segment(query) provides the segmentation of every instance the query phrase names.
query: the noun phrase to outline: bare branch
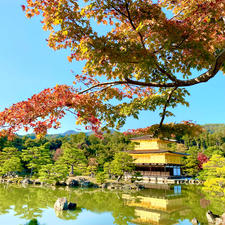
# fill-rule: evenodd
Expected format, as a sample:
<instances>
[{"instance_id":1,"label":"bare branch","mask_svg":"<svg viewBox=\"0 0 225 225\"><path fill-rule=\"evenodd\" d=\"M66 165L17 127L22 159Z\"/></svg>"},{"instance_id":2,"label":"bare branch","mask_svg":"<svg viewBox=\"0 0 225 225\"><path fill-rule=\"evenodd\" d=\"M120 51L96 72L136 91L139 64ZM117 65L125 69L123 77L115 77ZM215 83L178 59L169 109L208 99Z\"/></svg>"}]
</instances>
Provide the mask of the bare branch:
<instances>
[{"instance_id":1,"label":"bare branch","mask_svg":"<svg viewBox=\"0 0 225 225\"><path fill-rule=\"evenodd\" d=\"M108 85L113 86L121 84L125 84L128 82L126 81L114 81L110 82L107 82L99 83L88 88L78 93L78 94L82 94L91 90L97 87L105 86Z\"/></svg>"},{"instance_id":2,"label":"bare branch","mask_svg":"<svg viewBox=\"0 0 225 225\"><path fill-rule=\"evenodd\" d=\"M165 118L166 112L166 110L171 99L174 92L178 87L174 87L176 88L173 88L170 92L168 96L165 104L163 108L162 116L159 126L159 130L162 126L163 122Z\"/></svg>"},{"instance_id":3,"label":"bare branch","mask_svg":"<svg viewBox=\"0 0 225 225\"><path fill-rule=\"evenodd\" d=\"M182 13L185 9L185 8L179 11L179 12L169 19L169 20L173 20L174 19Z\"/></svg>"},{"instance_id":4,"label":"bare branch","mask_svg":"<svg viewBox=\"0 0 225 225\"><path fill-rule=\"evenodd\" d=\"M77 114L69 109L66 109L67 111L75 115L77 115Z\"/></svg>"}]
</instances>

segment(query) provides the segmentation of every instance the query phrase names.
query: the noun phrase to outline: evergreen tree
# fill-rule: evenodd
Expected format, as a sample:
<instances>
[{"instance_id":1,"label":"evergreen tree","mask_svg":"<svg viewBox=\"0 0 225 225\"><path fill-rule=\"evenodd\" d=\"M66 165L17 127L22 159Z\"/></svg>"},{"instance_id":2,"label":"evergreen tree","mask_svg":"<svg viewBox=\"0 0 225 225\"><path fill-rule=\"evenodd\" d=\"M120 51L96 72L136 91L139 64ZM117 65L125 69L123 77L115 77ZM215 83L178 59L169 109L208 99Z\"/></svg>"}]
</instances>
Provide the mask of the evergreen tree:
<instances>
[{"instance_id":1,"label":"evergreen tree","mask_svg":"<svg viewBox=\"0 0 225 225\"><path fill-rule=\"evenodd\" d=\"M40 169L38 175L39 175L39 179L44 182L51 184L54 184L59 181L64 181L66 178L68 174L68 169L66 165L61 165L57 163L53 164L55 165L51 164L43 165Z\"/></svg>"},{"instance_id":2,"label":"evergreen tree","mask_svg":"<svg viewBox=\"0 0 225 225\"><path fill-rule=\"evenodd\" d=\"M14 147L7 147L3 149L1 153L0 151L0 166L1 164L0 170L0 174L3 175L11 175L14 173L16 173L22 171L23 169L20 156L20 152Z\"/></svg>"},{"instance_id":3,"label":"evergreen tree","mask_svg":"<svg viewBox=\"0 0 225 225\"><path fill-rule=\"evenodd\" d=\"M197 146L192 146L194 147L190 147L188 151L187 151L189 155L184 159L184 171L185 171L187 175L192 176L194 177L198 175L199 169L199 162L197 158L198 156L199 148L198 150Z\"/></svg>"},{"instance_id":4,"label":"evergreen tree","mask_svg":"<svg viewBox=\"0 0 225 225\"><path fill-rule=\"evenodd\" d=\"M102 171L100 172L98 172L96 176L96 179L99 184L101 184L105 183L105 182L108 177L106 173Z\"/></svg>"},{"instance_id":5,"label":"evergreen tree","mask_svg":"<svg viewBox=\"0 0 225 225\"><path fill-rule=\"evenodd\" d=\"M26 166L31 170L31 174L38 171L41 167L43 165L49 164L52 162L50 153L49 149L48 149L43 146L39 146L41 147L30 147L26 149L22 150L22 158L27 164Z\"/></svg>"},{"instance_id":6,"label":"evergreen tree","mask_svg":"<svg viewBox=\"0 0 225 225\"><path fill-rule=\"evenodd\" d=\"M61 164L67 165L70 169L70 173L73 174L74 174L74 168L77 168L82 167L82 164L87 164L87 160L84 154L84 151L83 151L75 146L75 145L68 142L62 145L63 153L61 157L59 158L58 163Z\"/></svg>"},{"instance_id":7,"label":"evergreen tree","mask_svg":"<svg viewBox=\"0 0 225 225\"><path fill-rule=\"evenodd\" d=\"M134 169L133 159L132 158L128 153L124 152L120 152L115 154L115 157L110 166L112 174L116 176L118 181L121 179L125 172L132 172Z\"/></svg>"}]
</instances>

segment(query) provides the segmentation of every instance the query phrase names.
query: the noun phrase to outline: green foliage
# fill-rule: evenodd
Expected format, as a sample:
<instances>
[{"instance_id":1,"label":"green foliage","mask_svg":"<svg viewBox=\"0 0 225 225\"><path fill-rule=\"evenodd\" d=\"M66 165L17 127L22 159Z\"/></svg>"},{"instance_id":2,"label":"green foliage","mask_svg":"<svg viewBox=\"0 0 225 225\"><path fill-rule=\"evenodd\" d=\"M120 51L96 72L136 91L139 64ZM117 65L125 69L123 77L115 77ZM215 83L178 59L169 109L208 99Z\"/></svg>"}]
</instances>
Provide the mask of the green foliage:
<instances>
[{"instance_id":1,"label":"green foliage","mask_svg":"<svg viewBox=\"0 0 225 225\"><path fill-rule=\"evenodd\" d=\"M110 167L111 173L120 179L124 174L126 172L132 172L134 169L133 159L132 158L128 153L124 152L118 152L120 153L116 153L115 156L114 160L112 161Z\"/></svg>"},{"instance_id":2,"label":"green foliage","mask_svg":"<svg viewBox=\"0 0 225 225\"><path fill-rule=\"evenodd\" d=\"M223 132L225 129L225 124L206 124L202 126L208 131L208 132L213 133Z\"/></svg>"},{"instance_id":3,"label":"green foliage","mask_svg":"<svg viewBox=\"0 0 225 225\"><path fill-rule=\"evenodd\" d=\"M195 177L198 175L199 169L198 165L199 163L197 159L197 155L199 151L199 149L195 146L192 147L191 146L187 152L189 155L183 160L184 164L184 170L187 175Z\"/></svg>"},{"instance_id":4,"label":"green foliage","mask_svg":"<svg viewBox=\"0 0 225 225\"><path fill-rule=\"evenodd\" d=\"M26 225L39 225L38 220L37 219L33 219L29 221Z\"/></svg>"},{"instance_id":5,"label":"green foliage","mask_svg":"<svg viewBox=\"0 0 225 225\"><path fill-rule=\"evenodd\" d=\"M28 169L43 181L51 184L64 179L70 172L76 175L100 176L98 172L103 172L107 177L121 179L125 172L129 172L133 170L132 158L129 164L129 155L127 160L125 151L133 149L134 144L129 141L129 136L118 132L112 133L104 133L102 140L94 135L87 136L83 133L57 138L50 138L32 139L28 137L18 137L14 140L10 141L6 138L0 138L0 175L13 175L21 171L26 172ZM205 168L201 171L199 167L199 163L197 159L198 153L201 152L210 158L216 154L221 156L225 156L225 131L221 128L212 133L204 132L194 137L186 135L180 139L181 143L178 145L170 145L170 150L184 152L190 154L184 160L184 171L186 175L200 178L206 181ZM61 147L59 157L56 159L54 165L52 159L57 148ZM221 180L212 185L218 185ZM136 179L134 175L133 180Z\"/></svg>"},{"instance_id":6,"label":"green foliage","mask_svg":"<svg viewBox=\"0 0 225 225\"><path fill-rule=\"evenodd\" d=\"M100 171L104 171L104 165L109 164L112 162L116 153L133 148L133 144L131 144L129 138L123 134L118 132L111 133L104 133L102 140L94 135L87 136L83 133L75 134L68 136L58 138L48 137L49 136L38 139L31 138L27 136L21 138L17 136L15 140L10 141L6 138L0 138L0 142L6 150L0 152L0 161L1 165L0 167L1 175L6 174L13 174L22 170L25 172L23 173L29 172L39 178L43 181L51 184L63 179L70 172L74 175L84 175L95 176ZM4 164L6 158L8 162ZM107 172L107 176L112 174ZM17 148L11 146L19 146Z\"/></svg>"},{"instance_id":7,"label":"green foliage","mask_svg":"<svg viewBox=\"0 0 225 225\"><path fill-rule=\"evenodd\" d=\"M131 181L132 183L136 181L142 181L143 180L142 176L140 172L135 172L131 179Z\"/></svg>"},{"instance_id":8,"label":"green foliage","mask_svg":"<svg viewBox=\"0 0 225 225\"><path fill-rule=\"evenodd\" d=\"M203 164L203 167L204 169L202 173L202 177L205 177L205 181L208 178L222 177L225 176L224 170L225 168L225 157L223 157L220 155L213 155L209 161L207 163Z\"/></svg>"},{"instance_id":9,"label":"green foliage","mask_svg":"<svg viewBox=\"0 0 225 225\"><path fill-rule=\"evenodd\" d=\"M61 165L57 163L53 164L55 165L51 164L43 165L39 171L39 173L38 173L40 181L42 181L51 184L55 184L56 182L63 181L65 180L68 174L68 169L66 165Z\"/></svg>"},{"instance_id":10,"label":"green foliage","mask_svg":"<svg viewBox=\"0 0 225 225\"><path fill-rule=\"evenodd\" d=\"M62 145L63 153L60 157L58 161L59 164L66 165L70 168L70 173L73 174L74 174L74 168L77 168L79 171L79 168L83 167L83 164L87 164L87 160L84 154L84 151L83 151L75 146L77 145L70 141L71 142L67 142Z\"/></svg>"},{"instance_id":11,"label":"green foliage","mask_svg":"<svg viewBox=\"0 0 225 225\"><path fill-rule=\"evenodd\" d=\"M13 147L19 150L21 150L23 147L23 139L17 136L13 137L15 138L11 140L7 140L9 139L5 136L6 137L2 136L4 137L0 137L0 150L1 150L6 147Z\"/></svg>"},{"instance_id":12,"label":"green foliage","mask_svg":"<svg viewBox=\"0 0 225 225\"><path fill-rule=\"evenodd\" d=\"M195 177L197 176L199 171L198 164L198 163L197 159L192 156L187 156L186 160L185 161L185 168L184 170L186 174L190 176Z\"/></svg>"},{"instance_id":13,"label":"green foliage","mask_svg":"<svg viewBox=\"0 0 225 225\"><path fill-rule=\"evenodd\" d=\"M223 156L219 155L213 155L209 161L207 163L203 164L203 170L200 175L200 178L204 180L205 180L204 186L204 190L216 194L214 195L219 195L223 197L225 200L225 159Z\"/></svg>"},{"instance_id":14,"label":"green foliage","mask_svg":"<svg viewBox=\"0 0 225 225\"><path fill-rule=\"evenodd\" d=\"M101 171L102 172L98 172L96 176L96 179L99 184L101 184L105 183L107 178L108 178L107 174L105 172Z\"/></svg>"},{"instance_id":15,"label":"green foliage","mask_svg":"<svg viewBox=\"0 0 225 225\"><path fill-rule=\"evenodd\" d=\"M12 147L7 147L3 149L1 153L0 151L0 166L1 164L0 170L0 174L3 175L8 175L22 171L23 169L20 156L20 153L16 148Z\"/></svg>"},{"instance_id":16,"label":"green foliage","mask_svg":"<svg viewBox=\"0 0 225 225\"><path fill-rule=\"evenodd\" d=\"M86 172L86 174L92 177L96 174L98 167L97 159L95 158L89 158L88 162L88 166Z\"/></svg>"},{"instance_id":17,"label":"green foliage","mask_svg":"<svg viewBox=\"0 0 225 225\"><path fill-rule=\"evenodd\" d=\"M48 149L43 146L39 146L41 147L31 147L22 150L22 158L26 163L27 161L27 166L30 170L31 168L31 173L36 172L40 169L42 165L45 165L51 163L52 161L49 149Z\"/></svg>"},{"instance_id":18,"label":"green foliage","mask_svg":"<svg viewBox=\"0 0 225 225\"><path fill-rule=\"evenodd\" d=\"M198 163L197 156L199 152L201 152L209 158L210 158L214 155L218 155L225 156L225 125L223 124L212 124L208 125L204 125L203 128L207 130L200 134L193 137L186 135L182 137L183 140L185 145L189 150L186 152L190 154L184 161L184 170L188 175L193 176L198 176L201 178L202 174L199 174L200 170L198 167Z\"/></svg>"},{"instance_id":19,"label":"green foliage","mask_svg":"<svg viewBox=\"0 0 225 225\"><path fill-rule=\"evenodd\" d=\"M103 139L98 139L95 135L91 135L88 137L88 141L87 152L89 152L89 157L93 157L97 159L98 166L98 170L103 170L104 164L107 162L111 162L114 158L115 154L119 152L128 150L133 148L133 143L131 143L128 137L123 134L118 132L114 132L113 134L109 133L105 133L103 136Z\"/></svg>"},{"instance_id":20,"label":"green foliage","mask_svg":"<svg viewBox=\"0 0 225 225\"><path fill-rule=\"evenodd\" d=\"M222 148L223 147L217 146L212 146L208 147L205 151L204 149L204 154L208 157L212 157L212 155L219 155L224 156L225 154L225 153Z\"/></svg>"},{"instance_id":21,"label":"green foliage","mask_svg":"<svg viewBox=\"0 0 225 225\"><path fill-rule=\"evenodd\" d=\"M206 129L205 132L202 133L193 137L188 135L186 135L181 139L183 139L185 144L187 147L196 146L200 149L200 148L207 149L208 147L217 146L219 149L225 142L225 125L223 124L222 123L219 129L215 129L213 132L209 129L207 129L207 125L202 127Z\"/></svg>"}]
</instances>

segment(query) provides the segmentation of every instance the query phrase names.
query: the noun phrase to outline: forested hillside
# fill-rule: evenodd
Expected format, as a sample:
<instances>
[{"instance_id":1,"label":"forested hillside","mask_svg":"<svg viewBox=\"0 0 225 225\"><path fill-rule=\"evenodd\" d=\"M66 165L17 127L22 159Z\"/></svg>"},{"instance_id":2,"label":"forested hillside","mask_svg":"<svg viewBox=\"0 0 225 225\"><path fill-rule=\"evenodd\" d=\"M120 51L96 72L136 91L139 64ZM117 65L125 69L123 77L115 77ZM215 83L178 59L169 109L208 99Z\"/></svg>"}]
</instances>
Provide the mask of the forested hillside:
<instances>
[{"instance_id":1,"label":"forested hillside","mask_svg":"<svg viewBox=\"0 0 225 225\"><path fill-rule=\"evenodd\" d=\"M224 131L225 129L225 124L206 124L202 126L205 128L203 129L205 129L209 132L211 133Z\"/></svg>"},{"instance_id":2,"label":"forested hillside","mask_svg":"<svg viewBox=\"0 0 225 225\"><path fill-rule=\"evenodd\" d=\"M0 137L0 176L6 176L11 175L30 176L37 177L47 182L52 183L66 178L68 174L77 175L82 175L97 176L102 182L106 178L112 177L120 179L125 172L131 171L135 168L132 163L132 159L125 151L130 150L135 146L129 140L131 136L116 132L103 134L102 138L96 137L94 134L88 135L84 133L73 134L59 137L50 135L40 139L36 139L32 136L15 137L13 140L9 140L5 137ZM211 176L211 171L204 166L216 159L218 162L214 163L214 167L210 166L216 170L213 173L215 177L219 177L225 183L225 175L222 169L225 163L219 163L225 160L225 124L208 124L203 126L203 132L195 136L184 135L181 139L179 136L179 143L170 145L170 150L184 152L189 154L183 161L183 171L186 176L198 177L206 181L208 176ZM217 167L222 170L217 173Z\"/></svg>"},{"instance_id":3,"label":"forested hillside","mask_svg":"<svg viewBox=\"0 0 225 225\"><path fill-rule=\"evenodd\" d=\"M33 139L28 136L16 137L12 140L9 140L5 137L0 138L0 175L5 176L17 174L38 177L47 182L52 183L64 178L69 174L76 175L88 175L93 176L99 173L103 176L108 175L117 178L121 178L124 172L131 170L133 168L132 159L126 152L127 150L132 149L132 145L130 142L129 137L121 133L115 132L112 134L103 134L103 138L97 138L94 134L90 135L83 133L68 135L63 137L55 138L52 136L46 136L45 138L37 139ZM121 167L120 160L123 160L125 169ZM51 179L46 179L51 176Z\"/></svg>"}]
</instances>

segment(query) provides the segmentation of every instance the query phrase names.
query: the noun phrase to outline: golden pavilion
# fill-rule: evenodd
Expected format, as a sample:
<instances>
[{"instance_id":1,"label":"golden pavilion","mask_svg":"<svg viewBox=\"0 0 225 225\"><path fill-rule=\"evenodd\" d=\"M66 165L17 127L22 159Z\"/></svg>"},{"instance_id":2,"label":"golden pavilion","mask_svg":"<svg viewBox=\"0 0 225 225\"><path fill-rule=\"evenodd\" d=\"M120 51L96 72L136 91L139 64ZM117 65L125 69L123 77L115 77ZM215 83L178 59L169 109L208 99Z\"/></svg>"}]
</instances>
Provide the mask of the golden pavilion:
<instances>
[{"instance_id":1,"label":"golden pavilion","mask_svg":"<svg viewBox=\"0 0 225 225\"><path fill-rule=\"evenodd\" d=\"M182 163L181 158L187 154L183 153L170 151L168 148L168 144L172 143L176 143L176 141L167 139L152 138L149 134L145 136L137 137L131 139L132 142L135 142L135 147L133 151L129 151L129 153L132 157L136 166L136 171L139 172L142 176L153 177L161 177L174 178L181 177L182 175L181 167Z\"/></svg>"}]
</instances>

